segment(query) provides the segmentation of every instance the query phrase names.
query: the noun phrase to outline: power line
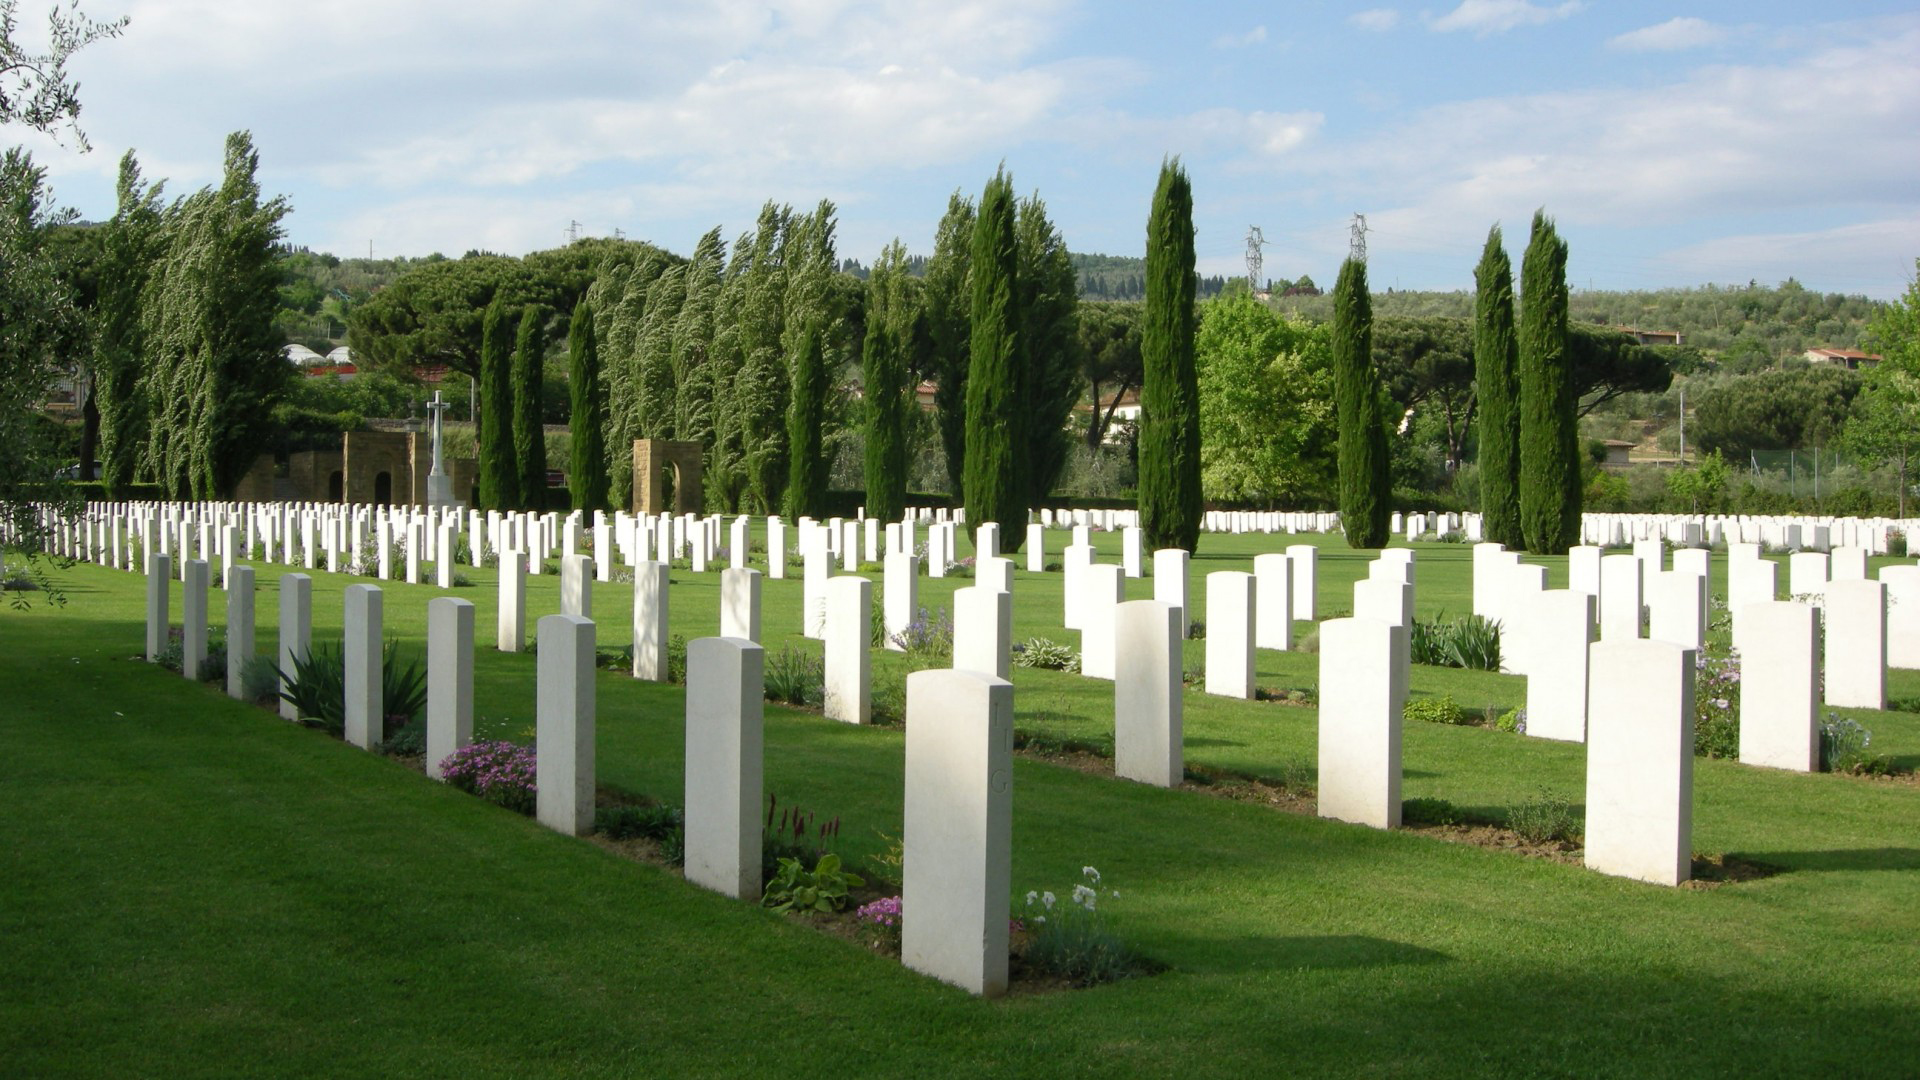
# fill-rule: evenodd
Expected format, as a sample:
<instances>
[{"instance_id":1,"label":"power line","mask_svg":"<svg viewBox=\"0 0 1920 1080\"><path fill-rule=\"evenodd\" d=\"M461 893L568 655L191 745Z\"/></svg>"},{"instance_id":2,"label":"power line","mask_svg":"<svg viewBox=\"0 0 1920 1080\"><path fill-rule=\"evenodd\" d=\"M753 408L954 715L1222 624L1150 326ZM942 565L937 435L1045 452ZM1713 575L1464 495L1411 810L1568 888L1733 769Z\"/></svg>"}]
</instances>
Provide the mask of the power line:
<instances>
[{"instance_id":1,"label":"power line","mask_svg":"<svg viewBox=\"0 0 1920 1080\"><path fill-rule=\"evenodd\" d=\"M565 234L569 244L576 242L580 237L581 223L576 220L571 220Z\"/></svg>"},{"instance_id":2,"label":"power line","mask_svg":"<svg viewBox=\"0 0 1920 1080\"><path fill-rule=\"evenodd\" d=\"M1250 290L1257 293L1261 290L1263 279L1263 259L1262 248L1266 244L1261 228L1250 224L1247 239L1246 261Z\"/></svg>"},{"instance_id":3,"label":"power line","mask_svg":"<svg viewBox=\"0 0 1920 1080\"><path fill-rule=\"evenodd\" d=\"M1350 258L1359 263L1365 263L1367 259L1366 235L1368 228L1364 214L1354 213L1350 227Z\"/></svg>"}]
</instances>

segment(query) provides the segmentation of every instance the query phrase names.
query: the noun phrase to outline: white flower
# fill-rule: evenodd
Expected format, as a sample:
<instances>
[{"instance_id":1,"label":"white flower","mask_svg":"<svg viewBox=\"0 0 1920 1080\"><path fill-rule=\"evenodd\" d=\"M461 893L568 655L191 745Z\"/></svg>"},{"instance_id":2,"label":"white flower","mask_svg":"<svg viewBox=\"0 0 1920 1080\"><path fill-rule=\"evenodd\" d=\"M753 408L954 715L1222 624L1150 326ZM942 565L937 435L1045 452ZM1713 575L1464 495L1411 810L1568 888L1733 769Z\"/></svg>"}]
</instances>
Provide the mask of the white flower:
<instances>
[{"instance_id":1,"label":"white flower","mask_svg":"<svg viewBox=\"0 0 1920 1080\"><path fill-rule=\"evenodd\" d=\"M1110 896L1116 899L1120 897L1119 891L1115 890L1110 890Z\"/></svg>"},{"instance_id":2,"label":"white flower","mask_svg":"<svg viewBox=\"0 0 1920 1080\"><path fill-rule=\"evenodd\" d=\"M1030 906L1035 903L1038 898L1038 894L1034 891L1030 890L1025 897L1025 901L1026 905Z\"/></svg>"},{"instance_id":3,"label":"white flower","mask_svg":"<svg viewBox=\"0 0 1920 1080\"><path fill-rule=\"evenodd\" d=\"M1040 915L1035 918L1036 923L1044 924L1047 920L1045 915Z\"/></svg>"},{"instance_id":4,"label":"white flower","mask_svg":"<svg viewBox=\"0 0 1920 1080\"><path fill-rule=\"evenodd\" d=\"M1097 896L1096 891L1085 885L1075 885L1072 899L1075 903L1084 907L1090 911L1094 909Z\"/></svg>"},{"instance_id":5,"label":"white flower","mask_svg":"<svg viewBox=\"0 0 1920 1080\"><path fill-rule=\"evenodd\" d=\"M1051 910L1056 902L1056 897L1052 892L1048 891L1043 893L1041 898L1044 905L1047 909Z\"/></svg>"},{"instance_id":6,"label":"white flower","mask_svg":"<svg viewBox=\"0 0 1920 1080\"><path fill-rule=\"evenodd\" d=\"M1083 873L1092 883L1098 884L1100 880L1100 875L1096 868L1091 866L1083 866Z\"/></svg>"}]
</instances>

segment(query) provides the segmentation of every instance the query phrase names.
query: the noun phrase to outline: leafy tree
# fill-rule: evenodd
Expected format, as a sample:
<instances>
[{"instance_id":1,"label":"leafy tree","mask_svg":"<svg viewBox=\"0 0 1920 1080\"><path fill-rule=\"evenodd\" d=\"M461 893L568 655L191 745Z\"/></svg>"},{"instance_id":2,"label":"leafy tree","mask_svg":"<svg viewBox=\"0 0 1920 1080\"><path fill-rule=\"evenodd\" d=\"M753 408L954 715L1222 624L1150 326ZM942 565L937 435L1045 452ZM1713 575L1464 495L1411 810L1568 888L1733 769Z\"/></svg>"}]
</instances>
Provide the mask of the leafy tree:
<instances>
[{"instance_id":1,"label":"leafy tree","mask_svg":"<svg viewBox=\"0 0 1920 1080\"><path fill-rule=\"evenodd\" d=\"M1324 506L1335 494L1335 425L1327 327L1280 314L1245 292L1201 304L1195 345L1200 414L1203 495L1208 499L1277 507Z\"/></svg>"},{"instance_id":2,"label":"leafy tree","mask_svg":"<svg viewBox=\"0 0 1920 1080\"><path fill-rule=\"evenodd\" d=\"M1447 461L1456 464L1463 459L1466 440L1476 411L1473 326L1468 320L1426 316L1416 317L1376 317L1374 322L1373 357L1395 412L1403 414L1408 410L1435 415L1444 436Z\"/></svg>"},{"instance_id":3,"label":"leafy tree","mask_svg":"<svg viewBox=\"0 0 1920 1080\"><path fill-rule=\"evenodd\" d=\"M718 437L722 451L715 459L716 469L726 472L721 481L734 508L762 514L775 512L785 476L786 444L785 416L791 387L783 347L787 277L785 265L791 215L787 207L765 204L749 247L736 246L723 296L723 314L716 342L724 349L723 369L736 371L731 394L725 400L725 424Z\"/></svg>"},{"instance_id":4,"label":"leafy tree","mask_svg":"<svg viewBox=\"0 0 1920 1080\"><path fill-rule=\"evenodd\" d=\"M1332 372L1338 430L1338 457L1339 509L1347 542L1354 548L1380 548L1386 544L1390 530L1391 466L1380 380L1371 358L1372 313L1364 263L1350 258L1344 261L1335 286L1331 343Z\"/></svg>"},{"instance_id":5,"label":"leafy tree","mask_svg":"<svg viewBox=\"0 0 1920 1080\"><path fill-rule=\"evenodd\" d=\"M819 331L809 328L802 332L797 351L792 360L792 391L787 413L789 456L789 476L785 492L785 513L791 519L822 516L824 512L829 466L822 453L822 428L825 414L828 379L823 345Z\"/></svg>"},{"instance_id":6,"label":"leafy tree","mask_svg":"<svg viewBox=\"0 0 1920 1080\"><path fill-rule=\"evenodd\" d=\"M547 468L542 407L542 388L546 342L545 328L547 313L541 308L530 306L521 311L511 363L513 391L513 446L518 478L517 486L522 509L541 510L545 508L547 488Z\"/></svg>"},{"instance_id":7,"label":"leafy tree","mask_svg":"<svg viewBox=\"0 0 1920 1080\"><path fill-rule=\"evenodd\" d=\"M1630 333L1604 327L1569 323L1567 338L1567 364L1573 384L1572 393L1579 406L1577 415L1584 416L1615 398L1630 393L1662 393L1671 386L1676 363L1693 352L1682 347L1641 345Z\"/></svg>"},{"instance_id":8,"label":"leafy tree","mask_svg":"<svg viewBox=\"0 0 1920 1080\"><path fill-rule=\"evenodd\" d=\"M479 502L488 509L517 510L522 504L513 430L515 413L511 350L504 298L496 295L483 312L479 393L481 412L477 425Z\"/></svg>"},{"instance_id":9,"label":"leafy tree","mask_svg":"<svg viewBox=\"0 0 1920 1080\"><path fill-rule=\"evenodd\" d=\"M787 283L782 336L791 388L786 405L786 430L787 492L784 504L789 516L823 516L831 464L825 451L829 392L839 364L828 357L829 344L843 332L842 317L831 291L837 261L834 253L835 207L824 199L812 214L795 218L787 246ZM770 488L764 497L775 502L778 491Z\"/></svg>"},{"instance_id":10,"label":"leafy tree","mask_svg":"<svg viewBox=\"0 0 1920 1080\"><path fill-rule=\"evenodd\" d=\"M1025 434L1016 459L1026 485L1023 506L1037 505L1050 493L1065 466L1071 441L1066 429L1079 393L1080 372L1077 287L1074 268L1063 238L1047 217L1045 205L1036 195L1020 201L1017 210L1018 273L1017 277L1021 348L1024 359L1016 402L1022 414L1019 427ZM1002 549L1011 554L1024 543L1024 530L1007 527L1002 538Z\"/></svg>"},{"instance_id":11,"label":"leafy tree","mask_svg":"<svg viewBox=\"0 0 1920 1080\"><path fill-rule=\"evenodd\" d=\"M933 256L927 261L925 283L927 322L932 345L930 373L935 383L935 405L951 491L961 493L966 444L966 382L970 368L972 289L970 280L975 209L973 201L956 191L950 197L948 207L937 228Z\"/></svg>"},{"instance_id":12,"label":"leafy tree","mask_svg":"<svg viewBox=\"0 0 1920 1080\"><path fill-rule=\"evenodd\" d=\"M1685 502L1692 513L1706 514L1716 509L1732 472L1729 465L1716 450L1702 457L1693 466L1678 468L1669 473L1666 478L1668 490Z\"/></svg>"},{"instance_id":13,"label":"leafy tree","mask_svg":"<svg viewBox=\"0 0 1920 1080\"><path fill-rule=\"evenodd\" d=\"M77 122L82 107L78 97L78 83L66 72L66 63L74 53L94 42L119 37L129 20L125 17L105 22L93 20L71 3L63 10L58 4L49 11L47 52L32 52L16 42L18 0L0 0L0 124L18 123L47 134L56 134L62 127L71 132L80 151L91 149Z\"/></svg>"},{"instance_id":14,"label":"leafy tree","mask_svg":"<svg viewBox=\"0 0 1920 1080\"><path fill-rule=\"evenodd\" d=\"M588 511L607 508L608 481L603 441L605 404L600 382L599 361L593 327L593 315L590 303L583 299L575 309L570 322L568 344L570 364L571 426L569 482L574 508Z\"/></svg>"},{"instance_id":15,"label":"leafy tree","mask_svg":"<svg viewBox=\"0 0 1920 1080\"><path fill-rule=\"evenodd\" d=\"M1911 460L1920 457L1920 259L1915 259L1916 275L1901 298L1881 309L1868 324L1868 343L1881 353L1882 361L1867 372L1863 387L1845 431L1847 443L1856 455L1867 462L1896 464L1899 484L1898 516L1906 518Z\"/></svg>"},{"instance_id":16,"label":"leafy tree","mask_svg":"<svg viewBox=\"0 0 1920 1080\"><path fill-rule=\"evenodd\" d=\"M1520 476L1518 349L1515 333L1511 263L1505 253L1498 225L1490 230L1476 274L1476 303L1473 346L1475 389L1479 412L1479 463L1483 538L1517 550L1525 544L1520 524L1519 488Z\"/></svg>"},{"instance_id":17,"label":"leafy tree","mask_svg":"<svg viewBox=\"0 0 1920 1080\"><path fill-rule=\"evenodd\" d=\"M1693 443L1704 452L1718 451L1733 459L1745 459L1752 451L1779 450L1832 445L1839 438L1863 382L1861 375L1841 368L1804 366L1729 378L1702 391L1694 402L1689 434Z\"/></svg>"},{"instance_id":18,"label":"leafy tree","mask_svg":"<svg viewBox=\"0 0 1920 1080\"><path fill-rule=\"evenodd\" d=\"M261 201L257 178L258 158L248 133L238 131L227 138L223 185L204 189L175 204L166 213L167 254L148 280L142 331L148 354L147 398L155 404L149 431L149 458L164 489L174 498L227 498L270 438L272 411L291 375L273 328L279 278L274 252L288 206L283 198Z\"/></svg>"},{"instance_id":19,"label":"leafy tree","mask_svg":"<svg viewBox=\"0 0 1920 1080\"><path fill-rule=\"evenodd\" d=\"M1079 308L1079 354L1084 379L1088 382L1092 404L1084 440L1089 449L1097 450L1104 444L1122 399L1128 392L1139 389L1144 377L1141 343L1141 305L1083 301ZM1103 387L1112 387L1109 394Z\"/></svg>"},{"instance_id":20,"label":"leafy tree","mask_svg":"<svg viewBox=\"0 0 1920 1080\"><path fill-rule=\"evenodd\" d=\"M161 183L145 184L131 149L121 159L117 189L118 204L115 216L106 227L95 312L96 332L94 342L95 398L101 414L101 461L107 490L115 497L122 497L133 480L146 433L145 406L138 391L145 348L141 325L141 303L151 267L163 250Z\"/></svg>"},{"instance_id":21,"label":"leafy tree","mask_svg":"<svg viewBox=\"0 0 1920 1080\"><path fill-rule=\"evenodd\" d=\"M1568 249L1543 211L1535 213L1529 245L1523 260L1522 314L1519 328L1520 494L1521 528L1527 549L1538 554L1562 554L1580 540L1581 488L1575 398L1568 353L1566 263Z\"/></svg>"},{"instance_id":22,"label":"leafy tree","mask_svg":"<svg viewBox=\"0 0 1920 1080\"><path fill-rule=\"evenodd\" d=\"M715 424L716 366L709 362L715 335L715 312L721 288L726 250L718 227L700 238L687 269L685 297L672 329L671 365L675 388L675 438L703 443L703 456L711 456Z\"/></svg>"},{"instance_id":23,"label":"leafy tree","mask_svg":"<svg viewBox=\"0 0 1920 1080\"><path fill-rule=\"evenodd\" d=\"M1195 551L1203 512L1200 407L1195 355L1195 259L1191 185L1177 158L1163 161L1150 213L1146 250L1146 299L1142 324L1143 379L1139 441L1139 512L1145 540L1150 549L1173 548Z\"/></svg>"},{"instance_id":24,"label":"leafy tree","mask_svg":"<svg viewBox=\"0 0 1920 1080\"><path fill-rule=\"evenodd\" d=\"M1010 180L1003 166L986 185L972 229L971 275L971 356L966 385L966 430L963 486L967 521L972 527L992 521L1001 525L1003 537L1023 533L1027 514L1024 489L1015 459L1015 448L1024 445L1025 432L1020 429L1021 412L1017 398L1024 359L1020 330L1018 270L1019 256L1015 201Z\"/></svg>"},{"instance_id":25,"label":"leafy tree","mask_svg":"<svg viewBox=\"0 0 1920 1080\"><path fill-rule=\"evenodd\" d=\"M868 516L884 521L896 520L904 513L908 483L908 428L914 407L911 382L910 353L916 332L924 334L924 318L920 309L918 282L907 274L907 254L897 239L882 252L868 279L869 312L863 355L863 402L865 410L865 460L866 508Z\"/></svg>"}]
</instances>

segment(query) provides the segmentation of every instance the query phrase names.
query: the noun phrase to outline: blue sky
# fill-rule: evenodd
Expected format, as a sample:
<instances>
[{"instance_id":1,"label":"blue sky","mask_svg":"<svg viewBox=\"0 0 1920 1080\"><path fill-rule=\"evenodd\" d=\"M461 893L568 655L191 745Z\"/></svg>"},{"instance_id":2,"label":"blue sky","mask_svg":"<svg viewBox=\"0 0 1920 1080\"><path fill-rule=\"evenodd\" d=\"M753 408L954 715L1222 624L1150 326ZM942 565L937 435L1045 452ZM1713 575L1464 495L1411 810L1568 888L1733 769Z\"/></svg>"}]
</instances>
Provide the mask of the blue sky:
<instances>
[{"instance_id":1,"label":"blue sky","mask_svg":"<svg viewBox=\"0 0 1920 1080\"><path fill-rule=\"evenodd\" d=\"M738 233L766 200L839 205L839 252L869 262L893 236L924 254L950 191L977 192L1002 160L1022 192L1039 192L1072 250L1139 255L1158 164L1178 153L1193 177L1201 270L1242 274L1248 225L1264 230L1266 276L1333 279L1353 212L1366 213L1374 288L1466 288L1488 226L1502 221L1516 257L1533 209L1545 206L1569 242L1572 285L1606 289L1798 279L1811 288L1891 297L1914 275L1920 233L1920 10L1897 3L1674 5L1567 0L1449 0L1417 5L1081 3L1066 0L732 3L475 0L88 0L90 15L132 17L124 38L95 45L75 61L93 153L28 136L62 200L89 217L110 216L116 159L129 147L175 194L215 180L225 133L250 128L261 152L263 186L290 199L289 240L338 254L519 253L560 244L570 220L594 236L620 231L685 253L712 226Z\"/></svg>"}]
</instances>

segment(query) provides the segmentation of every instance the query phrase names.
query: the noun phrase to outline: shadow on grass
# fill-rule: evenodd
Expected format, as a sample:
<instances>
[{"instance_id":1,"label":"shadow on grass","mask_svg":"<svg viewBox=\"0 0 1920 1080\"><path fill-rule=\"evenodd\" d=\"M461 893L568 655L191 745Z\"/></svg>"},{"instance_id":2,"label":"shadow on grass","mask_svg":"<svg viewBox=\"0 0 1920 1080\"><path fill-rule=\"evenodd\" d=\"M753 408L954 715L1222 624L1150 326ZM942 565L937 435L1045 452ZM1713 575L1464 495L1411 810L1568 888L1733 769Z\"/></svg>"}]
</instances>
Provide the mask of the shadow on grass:
<instances>
[{"instance_id":1,"label":"shadow on grass","mask_svg":"<svg viewBox=\"0 0 1920 1080\"><path fill-rule=\"evenodd\" d=\"M1920 848L1872 848L1790 852L1739 852L1741 858L1782 867L1787 872L1804 871L1822 872L1841 871L1907 871L1920 870Z\"/></svg>"},{"instance_id":2,"label":"shadow on grass","mask_svg":"<svg viewBox=\"0 0 1920 1080\"><path fill-rule=\"evenodd\" d=\"M1452 960L1447 954L1420 946L1363 935L1328 935L1235 939L1228 948L1217 940L1161 939L1154 942L1155 955L1205 955L1205 960L1186 960L1174 966L1198 972L1235 972L1265 970L1323 971L1430 965Z\"/></svg>"}]
</instances>

